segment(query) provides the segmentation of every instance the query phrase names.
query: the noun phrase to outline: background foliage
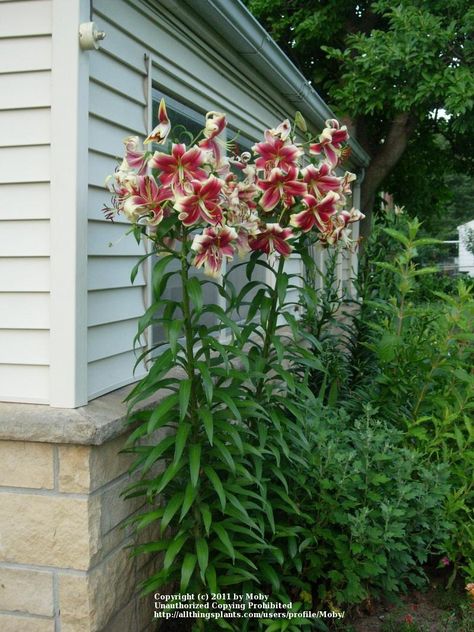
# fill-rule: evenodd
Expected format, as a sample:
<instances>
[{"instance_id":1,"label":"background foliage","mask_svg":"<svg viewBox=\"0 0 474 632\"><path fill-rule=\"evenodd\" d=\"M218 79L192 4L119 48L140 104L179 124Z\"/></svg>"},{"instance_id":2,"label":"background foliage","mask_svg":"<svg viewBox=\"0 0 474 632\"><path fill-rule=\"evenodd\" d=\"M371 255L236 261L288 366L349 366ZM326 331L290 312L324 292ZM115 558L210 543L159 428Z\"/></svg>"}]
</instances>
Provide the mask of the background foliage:
<instances>
[{"instance_id":1,"label":"background foliage","mask_svg":"<svg viewBox=\"0 0 474 632\"><path fill-rule=\"evenodd\" d=\"M383 189L395 194L397 202L404 204L421 219L438 217L438 235L446 226L446 204L454 211L458 193L450 188L450 177L460 173L467 179L462 183L472 191L474 128L474 38L474 10L469 0L401 0L395 4L387 0L327 0L246 0L246 4L338 114L346 117L357 139L372 157L363 185L361 210L369 216L379 190ZM449 227L449 235L459 220L459 215Z\"/></svg>"},{"instance_id":2,"label":"background foliage","mask_svg":"<svg viewBox=\"0 0 474 632\"><path fill-rule=\"evenodd\" d=\"M359 281L360 312L352 312L345 336L339 337L339 347L332 346L332 366L336 369L330 382L322 385L332 394L327 400L331 405L344 408L353 417L360 415L368 405L375 408L377 416L403 433L404 446L417 451L425 462L447 463L452 489L442 509L445 518L454 524L454 529L446 544L446 550L453 565L452 581L460 566L469 578L473 576L474 559L472 521L474 506L474 459L472 413L474 406L474 337L472 326L474 315L473 284L469 278L436 277L436 270L418 265L423 248L429 247L432 241L418 236L420 224L404 215L388 213L374 229L361 262ZM314 385L321 389L321 378L315 374Z\"/></svg>"}]
</instances>

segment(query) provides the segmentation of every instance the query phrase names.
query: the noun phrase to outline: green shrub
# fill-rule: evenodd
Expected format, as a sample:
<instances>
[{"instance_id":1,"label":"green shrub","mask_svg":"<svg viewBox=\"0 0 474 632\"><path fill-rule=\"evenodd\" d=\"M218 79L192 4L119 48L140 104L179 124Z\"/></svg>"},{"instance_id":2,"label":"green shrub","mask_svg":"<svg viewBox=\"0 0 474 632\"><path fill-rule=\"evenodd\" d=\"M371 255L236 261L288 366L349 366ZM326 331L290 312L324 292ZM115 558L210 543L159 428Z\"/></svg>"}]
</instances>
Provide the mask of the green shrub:
<instances>
[{"instance_id":1,"label":"green shrub","mask_svg":"<svg viewBox=\"0 0 474 632\"><path fill-rule=\"evenodd\" d=\"M436 292L440 292L452 296L456 296L458 292L459 281L463 281L468 288L474 286L474 279L463 273L458 273L450 275L440 272L436 272L431 275L426 275L414 289L412 299L413 303L424 304L431 303L437 300L436 296Z\"/></svg>"},{"instance_id":2,"label":"green shrub","mask_svg":"<svg viewBox=\"0 0 474 632\"><path fill-rule=\"evenodd\" d=\"M421 586L425 580L423 565L431 553L442 551L449 533L449 525L441 509L448 493L448 472L445 465L427 464L418 452L403 446L403 433L378 420L370 408L364 416L352 422L344 411L325 407L308 413L299 433L292 428L288 433L288 440L292 437L291 446L300 456L300 463L293 463L291 471L284 472L290 483L291 497L300 513L295 518L298 538L281 528L281 537L289 540L290 552L285 561L286 575L284 581L290 586L305 584L313 596L313 605L322 604L333 606L357 603L374 594L385 595L406 590L408 585ZM275 517L278 526L280 517L277 510Z\"/></svg>"},{"instance_id":3,"label":"green shrub","mask_svg":"<svg viewBox=\"0 0 474 632\"><path fill-rule=\"evenodd\" d=\"M456 526L447 549L448 556L463 567L470 579L474 573L474 533L472 523L474 500L474 457L472 413L474 407L473 344L474 301L471 284L458 279L455 292L446 293L433 289L437 275L431 268L421 268L417 263L420 250L430 241L418 238L420 224L415 220L395 218L390 226L376 230L366 250L360 287L361 305L354 329L351 362L354 369L341 405L356 414L366 402L378 409L379 415L404 432L405 445L416 448L427 460L449 463L452 492L443 511ZM370 259L379 246L374 244L381 236L382 243L387 237L398 245L389 249L390 257L376 262ZM420 297L431 297L430 302L419 303Z\"/></svg>"},{"instance_id":4,"label":"green shrub","mask_svg":"<svg viewBox=\"0 0 474 632\"><path fill-rule=\"evenodd\" d=\"M327 372L314 372L312 382L315 391L327 405L344 409L348 414L348 424L353 427L352 419L359 417L367 406L376 411L377 417L400 431L406 448L417 451L426 462L448 464L451 491L440 510L447 521L454 525L445 550L453 565L452 582L460 566L471 582L474 577L474 529L473 525L474 489L474 457L472 413L474 406L474 351L473 344L474 303L472 282L464 277L457 279L455 289L452 280L440 276L436 269L421 267L423 249L434 241L419 237L420 224L405 215L386 214L375 226L361 258L358 286L359 309L342 329L331 324L324 329L323 351L320 357ZM325 310L307 310L307 322L313 332L320 329L320 316ZM303 303L307 304L312 292L303 289ZM341 313L344 309L344 301L332 309Z\"/></svg>"}]
</instances>

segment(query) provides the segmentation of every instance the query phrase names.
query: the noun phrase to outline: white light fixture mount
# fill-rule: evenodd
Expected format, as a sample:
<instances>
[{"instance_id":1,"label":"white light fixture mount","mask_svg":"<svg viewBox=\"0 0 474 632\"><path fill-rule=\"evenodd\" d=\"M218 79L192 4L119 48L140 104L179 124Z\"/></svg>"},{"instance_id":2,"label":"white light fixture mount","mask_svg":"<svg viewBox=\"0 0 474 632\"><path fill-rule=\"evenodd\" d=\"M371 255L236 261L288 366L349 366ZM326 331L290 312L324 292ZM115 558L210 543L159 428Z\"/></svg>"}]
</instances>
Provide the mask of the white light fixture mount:
<instances>
[{"instance_id":1,"label":"white light fixture mount","mask_svg":"<svg viewBox=\"0 0 474 632\"><path fill-rule=\"evenodd\" d=\"M79 33L79 40L80 46L82 50L98 50L100 46L100 42L106 37L106 32L98 30L96 24L93 22L88 22L80 24Z\"/></svg>"}]
</instances>

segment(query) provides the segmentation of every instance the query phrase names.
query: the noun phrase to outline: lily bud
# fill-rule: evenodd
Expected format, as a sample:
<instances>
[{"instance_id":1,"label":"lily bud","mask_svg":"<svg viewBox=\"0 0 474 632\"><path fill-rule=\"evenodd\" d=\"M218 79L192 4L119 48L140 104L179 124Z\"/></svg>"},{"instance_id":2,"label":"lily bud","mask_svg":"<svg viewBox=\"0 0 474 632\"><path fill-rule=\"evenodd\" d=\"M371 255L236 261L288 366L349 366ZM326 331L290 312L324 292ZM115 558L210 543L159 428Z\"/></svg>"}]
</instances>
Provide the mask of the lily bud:
<instances>
[{"instance_id":1,"label":"lily bud","mask_svg":"<svg viewBox=\"0 0 474 632\"><path fill-rule=\"evenodd\" d=\"M295 116L295 124L298 129L304 133L308 132L307 131L307 125L305 120L300 111L296 111Z\"/></svg>"}]
</instances>

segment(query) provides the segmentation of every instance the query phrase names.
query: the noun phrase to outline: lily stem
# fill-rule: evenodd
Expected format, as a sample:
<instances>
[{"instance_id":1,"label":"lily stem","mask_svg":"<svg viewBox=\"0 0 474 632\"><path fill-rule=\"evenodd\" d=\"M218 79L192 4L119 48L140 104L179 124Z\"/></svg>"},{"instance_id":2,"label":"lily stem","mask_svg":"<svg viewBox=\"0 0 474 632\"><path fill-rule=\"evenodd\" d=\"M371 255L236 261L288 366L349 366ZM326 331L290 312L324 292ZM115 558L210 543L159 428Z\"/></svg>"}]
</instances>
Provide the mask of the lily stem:
<instances>
[{"instance_id":1,"label":"lily stem","mask_svg":"<svg viewBox=\"0 0 474 632\"><path fill-rule=\"evenodd\" d=\"M271 302L267 323L262 351L262 357L267 365L272 347L272 339L275 334L277 326L279 313L278 304L279 300L278 293L278 280L283 272L285 264L285 258L280 256L277 270L275 278L275 284L270 294ZM256 390L256 397L258 402L262 394L265 383L265 378L260 378Z\"/></svg>"}]
</instances>

